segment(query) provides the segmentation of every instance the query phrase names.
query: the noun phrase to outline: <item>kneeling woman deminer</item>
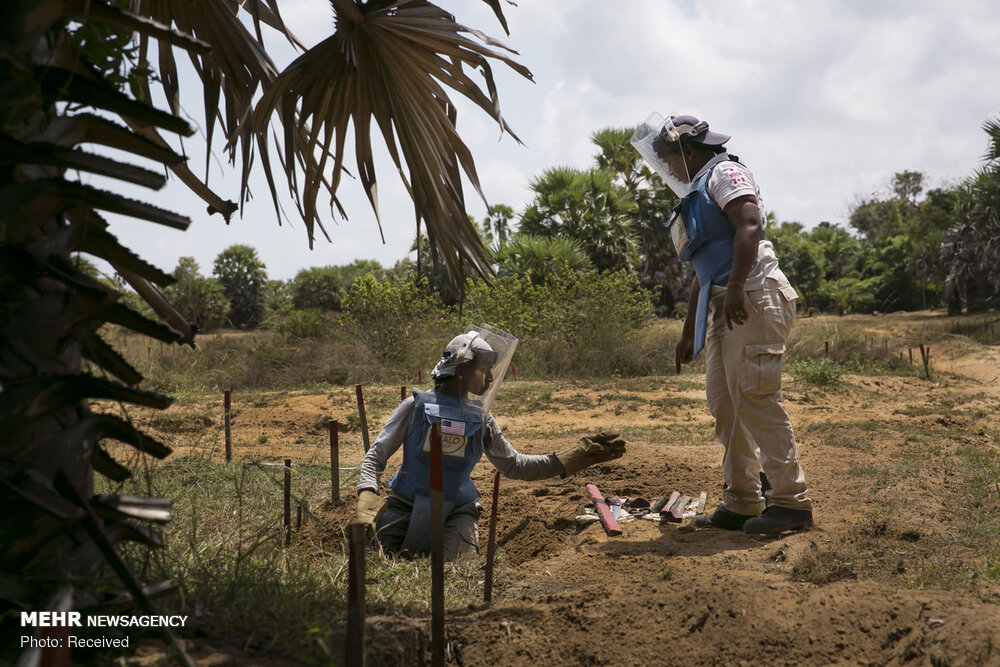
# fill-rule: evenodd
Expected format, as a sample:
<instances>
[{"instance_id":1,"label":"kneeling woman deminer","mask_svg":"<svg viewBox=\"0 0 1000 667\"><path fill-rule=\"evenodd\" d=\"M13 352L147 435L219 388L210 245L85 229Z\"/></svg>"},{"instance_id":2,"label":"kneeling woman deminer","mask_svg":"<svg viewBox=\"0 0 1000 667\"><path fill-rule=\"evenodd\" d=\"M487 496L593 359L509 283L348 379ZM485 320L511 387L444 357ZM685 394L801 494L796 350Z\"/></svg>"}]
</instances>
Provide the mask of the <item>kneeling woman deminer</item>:
<instances>
[{"instance_id":1,"label":"kneeling woman deminer","mask_svg":"<svg viewBox=\"0 0 1000 667\"><path fill-rule=\"evenodd\" d=\"M362 462L354 523L361 523L373 530L385 552L413 557L430 552L430 439L432 423L438 423L442 442L444 514L444 552L446 561L478 555L478 520L483 508L470 475L483 454L505 476L513 479L534 480L571 475L593 464L623 456L626 442L614 433L602 433L585 438L551 455L527 455L517 452L505 438L489 409L511 359L517 340L510 335L487 326L471 328L449 342L432 373L435 386L430 392L416 390L396 408ZM402 446L402 465L389 481L385 498L379 494L379 481L388 460Z\"/></svg>"}]
</instances>

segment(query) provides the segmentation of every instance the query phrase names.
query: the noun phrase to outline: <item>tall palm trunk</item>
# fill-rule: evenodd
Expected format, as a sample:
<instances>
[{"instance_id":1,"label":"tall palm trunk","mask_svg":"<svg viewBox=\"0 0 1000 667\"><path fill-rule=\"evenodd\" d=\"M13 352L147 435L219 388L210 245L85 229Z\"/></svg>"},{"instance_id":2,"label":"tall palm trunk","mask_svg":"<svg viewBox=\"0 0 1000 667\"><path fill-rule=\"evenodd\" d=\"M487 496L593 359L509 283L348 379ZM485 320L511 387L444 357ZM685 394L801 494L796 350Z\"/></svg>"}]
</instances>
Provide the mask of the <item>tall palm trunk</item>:
<instances>
[{"instance_id":1,"label":"tall palm trunk","mask_svg":"<svg viewBox=\"0 0 1000 667\"><path fill-rule=\"evenodd\" d=\"M171 451L118 417L92 413L88 401L101 398L159 408L169 405L168 397L135 388L142 376L103 340L99 330L109 322L167 342L191 340L192 330L162 300L150 283L168 284L170 277L120 246L96 210L112 211L183 229L189 222L181 216L64 178L69 168L158 189L165 183L161 174L79 150L76 145L85 142L105 144L166 164L178 164L183 158L102 117L67 112L67 101L118 114L144 126L188 133L187 123L123 95L101 79L68 41L66 27L74 3L15 1L0 9L2 74L0 102L0 496L5 517L0 526L0 603L2 611L45 610L58 591L62 605L80 608L100 602L91 583L100 580L109 545L124 539L158 546L160 536L132 518L170 519L164 502L126 497L94 496L93 471L121 481L130 474L100 443L108 437L160 458ZM149 320L117 303L118 293L83 273L70 257L82 251L107 260L158 308L176 328ZM190 48L203 48L194 41L109 9L106 18L129 28L151 30Z\"/></svg>"},{"instance_id":2,"label":"tall palm trunk","mask_svg":"<svg viewBox=\"0 0 1000 667\"><path fill-rule=\"evenodd\" d=\"M377 194L369 133L373 117L414 200L416 214L456 278L467 264L488 272L485 251L464 210L460 171L479 189L471 154L455 130L456 112L441 85L457 90L483 109L505 130L488 59L498 59L530 79L527 69L464 35L468 33L492 47L501 45L460 25L434 5L418 0L334 0L334 8L343 22L332 37L307 52L279 76L259 40L261 22L281 32L297 45L278 17L277 0L134 1L132 15L103 0L5 0L0 3L0 499L5 517L0 526L0 662L19 644L5 635L25 634L12 611L79 608L100 603L96 582L106 561L138 603L147 597L111 546L122 539L159 546L159 535L133 519L169 521L168 503L150 499L94 495L93 472L124 481L130 474L101 443L112 438L160 459L171 451L120 418L91 411L90 400L103 399L164 409L169 398L136 388L143 377L100 336L105 325L113 324L162 341L192 343L193 331L154 288L171 283L172 278L119 244L98 212L106 211L185 230L188 218L67 178L80 171L155 189L162 187L167 168L227 220L239 207L213 193L169 146L160 132L190 135L194 129L175 115L180 109L174 46L188 53L204 85L208 144L216 121L222 126L230 155L244 166L240 200L246 202L249 165L259 156L279 215L268 145L269 127L275 117L284 128L281 164L312 243L314 226L320 226L316 195L326 189L334 207L343 164L344 132L354 123L360 179L377 211ZM96 22L138 35L139 57L144 61L150 41L158 47L161 80L172 114L120 93L70 38L73 27ZM71 259L79 251L107 260L163 320L151 321L121 304L118 292L85 275ZM155 172L78 149L86 143L109 146L154 163ZM139 78L132 88L143 101L151 100L148 82ZM467 69L482 71L488 94L468 78ZM253 16L256 38L237 17L241 10ZM498 0L485 0L505 25Z\"/></svg>"}]
</instances>

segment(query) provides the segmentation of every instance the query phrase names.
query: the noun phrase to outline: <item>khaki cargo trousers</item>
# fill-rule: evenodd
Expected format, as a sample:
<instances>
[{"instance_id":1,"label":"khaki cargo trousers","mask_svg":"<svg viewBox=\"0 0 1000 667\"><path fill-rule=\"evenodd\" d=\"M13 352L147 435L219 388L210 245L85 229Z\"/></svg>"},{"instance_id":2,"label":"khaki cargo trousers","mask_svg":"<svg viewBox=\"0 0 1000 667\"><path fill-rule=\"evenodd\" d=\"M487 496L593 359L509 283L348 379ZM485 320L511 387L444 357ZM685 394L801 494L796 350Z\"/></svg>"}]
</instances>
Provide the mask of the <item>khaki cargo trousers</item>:
<instances>
[{"instance_id":1,"label":"khaki cargo trousers","mask_svg":"<svg viewBox=\"0 0 1000 667\"><path fill-rule=\"evenodd\" d=\"M811 506L790 420L780 402L781 371L786 338L795 319L795 302L785 296L794 296L794 290L773 279L767 279L763 289L746 291L748 319L743 325L734 325L731 332L726 325L723 309L725 287L713 286L706 345L706 392L709 409L715 420L717 437L724 447L723 472L725 485L723 507L739 514L756 515L764 511L765 501L761 494L759 472L763 470L772 488L768 495L769 504L792 509L809 510Z\"/></svg>"}]
</instances>

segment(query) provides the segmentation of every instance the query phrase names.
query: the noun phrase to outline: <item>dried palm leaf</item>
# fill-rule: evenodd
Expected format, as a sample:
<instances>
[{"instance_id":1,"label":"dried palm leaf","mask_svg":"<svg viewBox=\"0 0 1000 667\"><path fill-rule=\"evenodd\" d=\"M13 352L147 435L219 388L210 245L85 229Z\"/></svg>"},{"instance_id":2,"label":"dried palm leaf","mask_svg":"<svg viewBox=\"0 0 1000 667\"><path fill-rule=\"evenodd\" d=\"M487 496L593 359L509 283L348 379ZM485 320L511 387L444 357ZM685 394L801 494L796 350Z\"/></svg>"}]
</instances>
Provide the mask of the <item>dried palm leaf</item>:
<instances>
[{"instance_id":1,"label":"dried palm leaf","mask_svg":"<svg viewBox=\"0 0 1000 667\"><path fill-rule=\"evenodd\" d=\"M482 197L483 195L471 153L455 129L456 113L445 89L451 87L495 118L502 130L512 134L501 114L489 60L499 60L530 80L532 74L506 54L514 52L482 34L456 23L452 16L428 2L409 0L361 6L343 0L334 2L338 17L336 33L295 60L265 91L250 120L262 155L268 153L268 129L275 114L283 126L283 165L301 164L305 180L299 193L296 170L286 170L287 182L302 215L312 244L314 225L319 222L316 200L322 188L335 197L344 165L344 150L349 126L353 124L356 163L359 177L381 227L370 131L373 118L413 201L417 223L426 222L428 235L445 259L454 278L462 280L464 257L479 274L488 274L487 252L466 213L461 180L462 171ZM468 76L466 68L482 70L487 92ZM312 128L304 134L297 118ZM502 18L497 3L490 3Z\"/></svg>"}]
</instances>

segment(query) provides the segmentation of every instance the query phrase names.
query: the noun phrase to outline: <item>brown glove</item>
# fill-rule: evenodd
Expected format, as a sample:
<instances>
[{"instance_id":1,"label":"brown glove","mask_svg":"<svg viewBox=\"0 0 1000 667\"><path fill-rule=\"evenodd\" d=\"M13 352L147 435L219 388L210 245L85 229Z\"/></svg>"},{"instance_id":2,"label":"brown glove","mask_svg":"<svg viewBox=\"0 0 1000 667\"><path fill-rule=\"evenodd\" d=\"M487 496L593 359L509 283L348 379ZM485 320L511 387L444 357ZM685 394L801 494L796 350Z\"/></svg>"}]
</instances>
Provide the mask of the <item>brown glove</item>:
<instances>
[{"instance_id":1,"label":"brown glove","mask_svg":"<svg viewBox=\"0 0 1000 667\"><path fill-rule=\"evenodd\" d=\"M377 527L377 523L387 507L387 500L371 490L366 489L359 491L355 515L351 522L353 524L360 524L366 526L366 531L370 536L374 536Z\"/></svg>"},{"instance_id":2,"label":"brown glove","mask_svg":"<svg viewBox=\"0 0 1000 667\"><path fill-rule=\"evenodd\" d=\"M601 432L597 434L582 438L576 443L555 453L564 470L562 477L570 476L596 463L608 461L621 457L625 452L626 441L616 433Z\"/></svg>"}]
</instances>

